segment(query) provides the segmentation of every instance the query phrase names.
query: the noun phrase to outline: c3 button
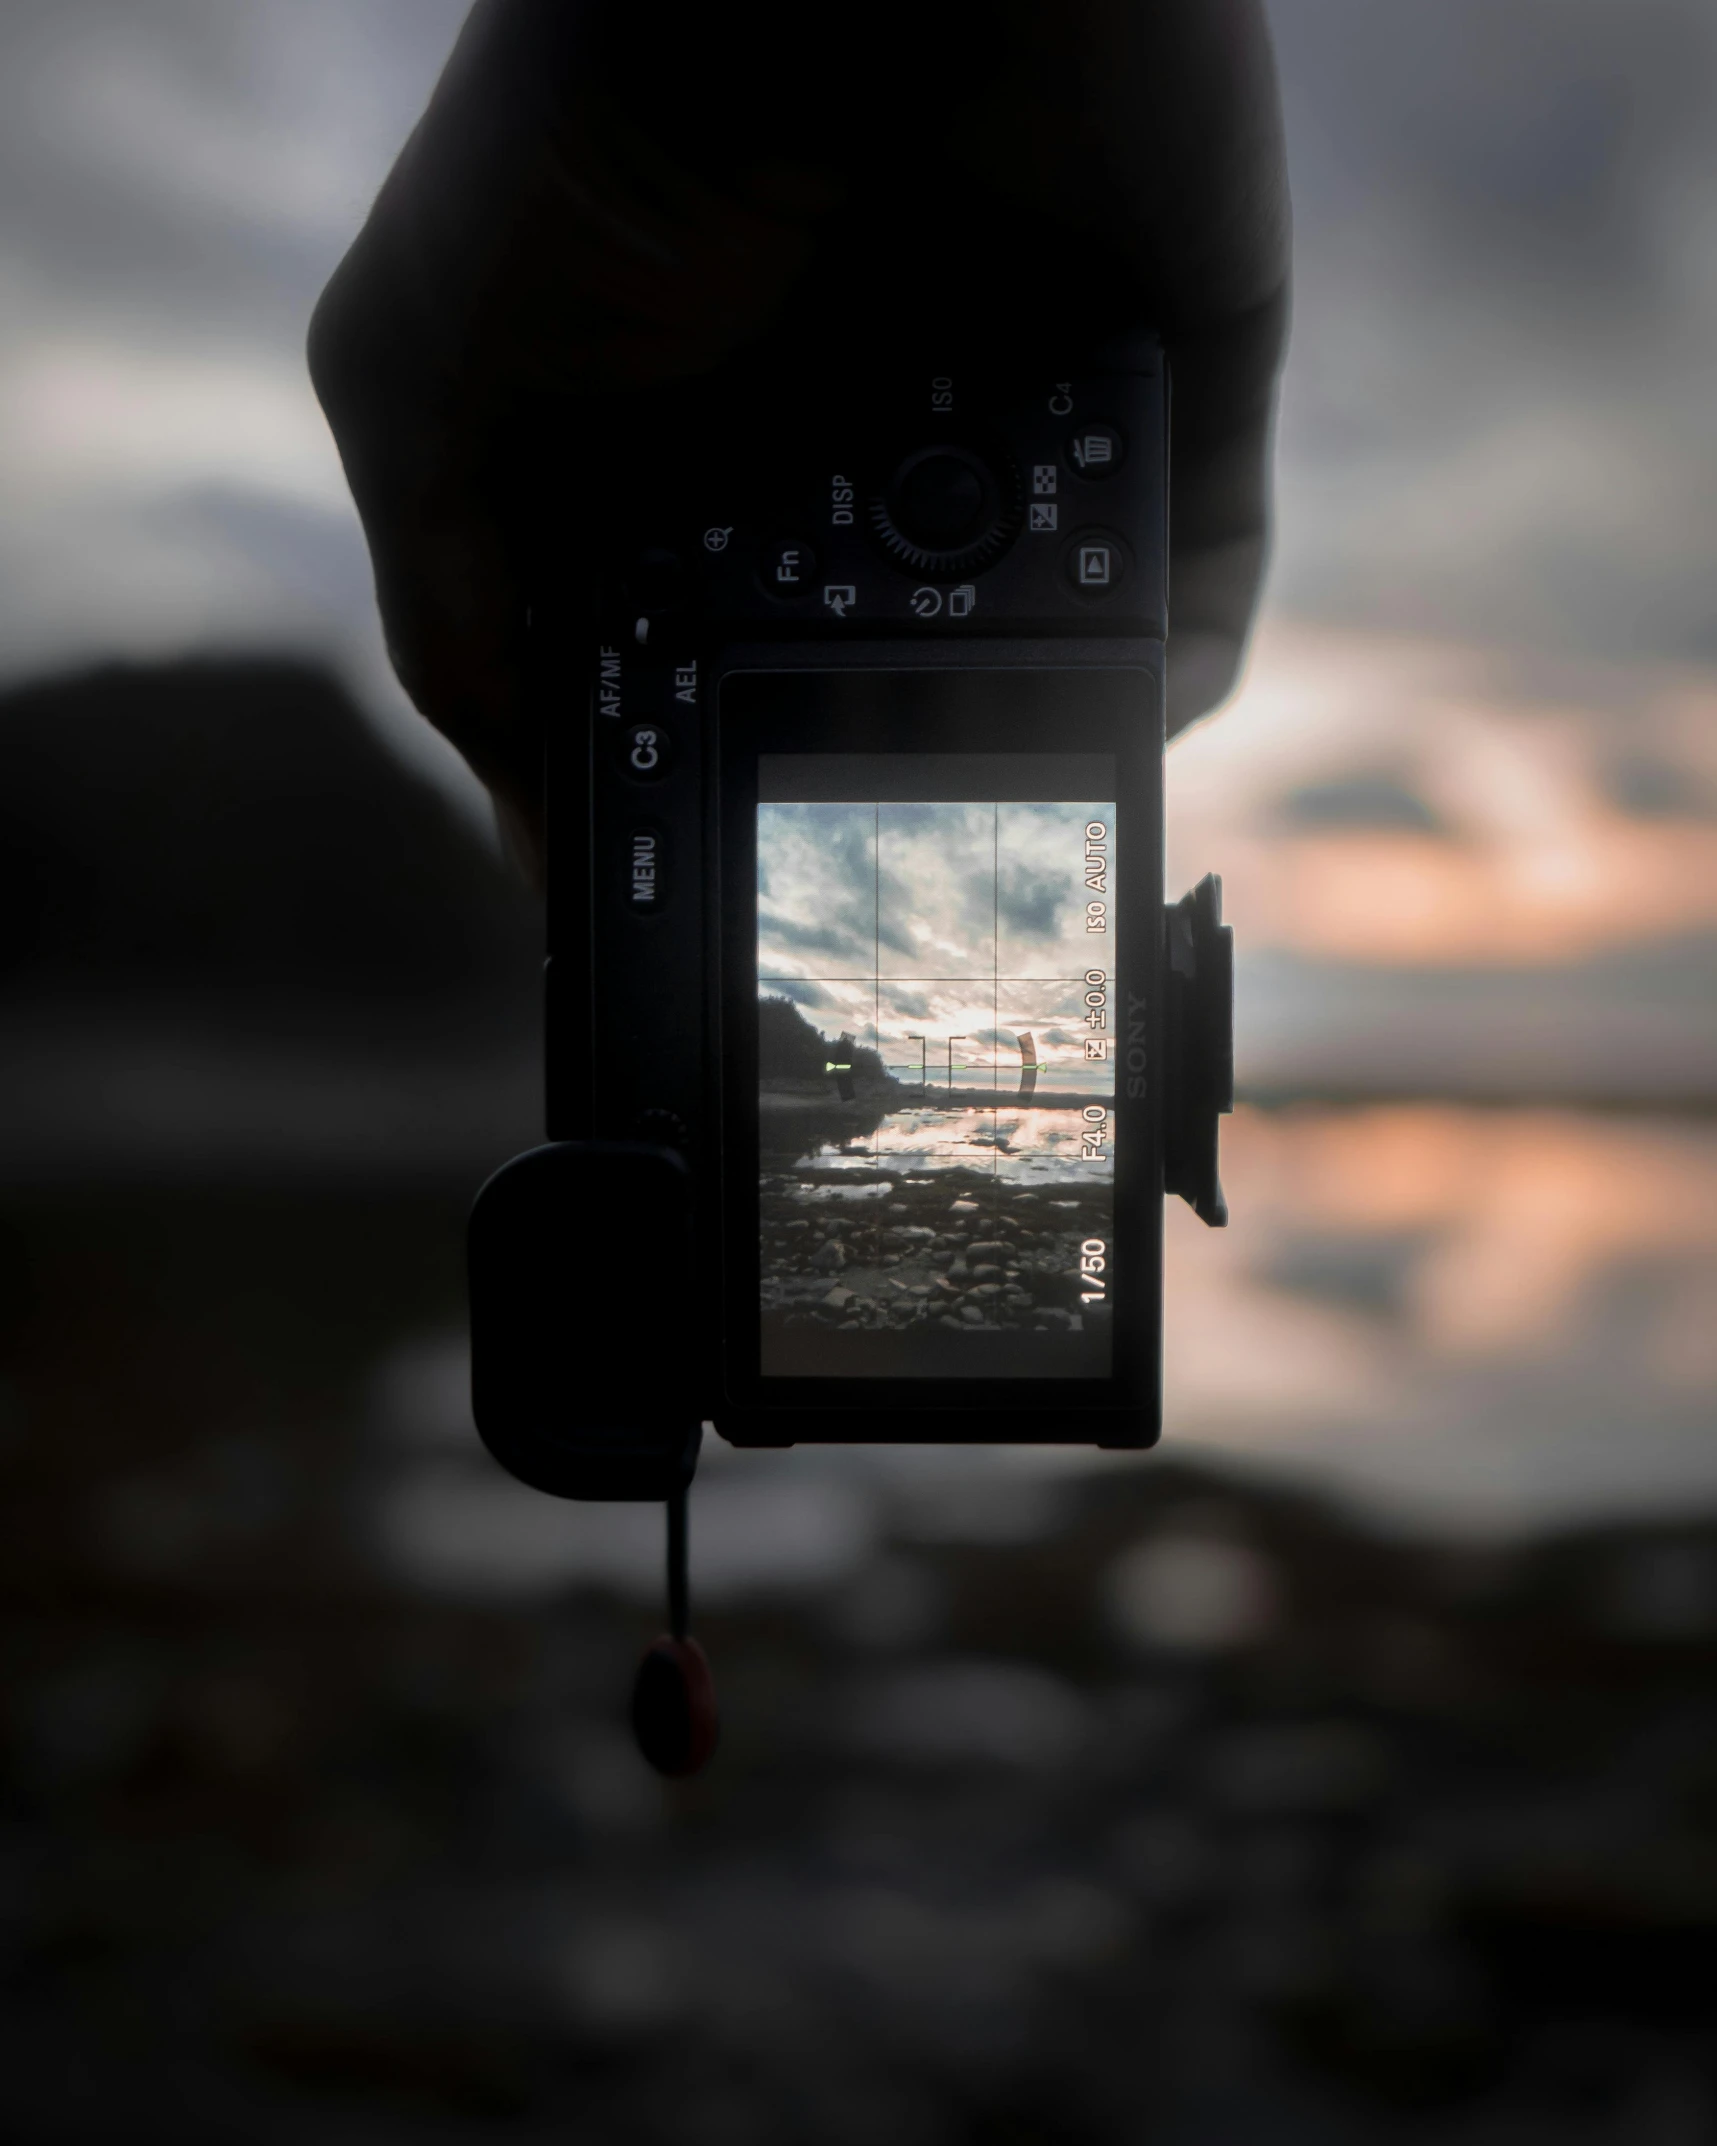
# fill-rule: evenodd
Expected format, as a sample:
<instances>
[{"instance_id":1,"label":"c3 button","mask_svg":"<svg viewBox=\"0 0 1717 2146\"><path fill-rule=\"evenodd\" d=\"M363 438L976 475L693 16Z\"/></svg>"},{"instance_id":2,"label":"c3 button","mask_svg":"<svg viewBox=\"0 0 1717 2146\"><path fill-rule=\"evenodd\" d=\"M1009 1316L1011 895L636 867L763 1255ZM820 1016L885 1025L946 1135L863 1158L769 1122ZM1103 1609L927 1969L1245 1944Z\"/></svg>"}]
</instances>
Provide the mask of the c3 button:
<instances>
[{"instance_id":1,"label":"c3 button","mask_svg":"<svg viewBox=\"0 0 1717 2146\"><path fill-rule=\"evenodd\" d=\"M668 772L673 758L671 738L667 730L658 724L643 722L633 725L621 734L619 755L622 771L633 780L647 782L657 781Z\"/></svg>"}]
</instances>

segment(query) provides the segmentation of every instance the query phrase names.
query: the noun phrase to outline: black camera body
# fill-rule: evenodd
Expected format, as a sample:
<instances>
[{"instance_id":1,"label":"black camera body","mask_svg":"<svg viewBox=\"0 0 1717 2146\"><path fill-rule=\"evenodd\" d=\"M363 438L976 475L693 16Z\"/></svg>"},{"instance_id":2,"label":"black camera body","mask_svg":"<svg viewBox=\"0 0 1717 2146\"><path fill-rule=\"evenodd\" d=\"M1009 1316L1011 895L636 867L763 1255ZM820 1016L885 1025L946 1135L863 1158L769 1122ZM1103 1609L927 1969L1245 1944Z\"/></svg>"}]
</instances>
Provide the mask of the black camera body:
<instances>
[{"instance_id":1,"label":"black camera body","mask_svg":"<svg viewBox=\"0 0 1717 2146\"><path fill-rule=\"evenodd\" d=\"M546 569L532 616L548 765L547 1145L508 1164L482 1191L470 1229L474 1416L494 1455L529 1484L573 1497L669 1497L689 1479L703 1425L744 1447L823 1441L1003 1441L1146 1447L1160 1430L1161 1199L1173 1191L1220 1224L1215 1121L1232 1104L1231 948L1214 879L1164 908L1162 834L1168 499L1166 367L1155 339L1136 336L1044 365L905 364L823 397L799 388L637 407L642 482L611 532L595 617L564 564Z\"/></svg>"}]
</instances>

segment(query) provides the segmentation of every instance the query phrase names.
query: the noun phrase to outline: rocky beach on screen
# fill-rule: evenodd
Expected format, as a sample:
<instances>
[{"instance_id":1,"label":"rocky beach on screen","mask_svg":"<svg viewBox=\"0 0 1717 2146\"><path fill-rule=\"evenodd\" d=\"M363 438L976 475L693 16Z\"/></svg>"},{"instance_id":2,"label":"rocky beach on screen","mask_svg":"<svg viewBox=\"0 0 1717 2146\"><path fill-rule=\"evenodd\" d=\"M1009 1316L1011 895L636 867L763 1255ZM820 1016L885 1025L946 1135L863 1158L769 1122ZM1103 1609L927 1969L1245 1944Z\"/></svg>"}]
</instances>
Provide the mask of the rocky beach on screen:
<instances>
[{"instance_id":1,"label":"rocky beach on screen","mask_svg":"<svg viewBox=\"0 0 1717 2146\"><path fill-rule=\"evenodd\" d=\"M830 1042L780 999L762 1001L760 1300L766 1355L771 1337L820 1328L846 1333L939 1329L959 1333L1097 1334L1109 1317L1101 1283L1113 1222L1113 1177L1107 1162L1082 1161L1085 1098L1027 1091L1002 1099L990 1089L901 1081L849 1034Z\"/></svg>"},{"instance_id":2,"label":"rocky beach on screen","mask_svg":"<svg viewBox=\"0 0 1717 2146\"><path fill-rule=\"evenodd\" d=\"M813 1170L765 1177L762 1188L762 1304L766 1327L901 1328L932 1322L951 1328L1017 1328L1076 1333L1105 1314L1106 1306L1080 1304L1092 1285L1080 1272L1081 1244L1109 1233L1112 1204L1108 1185L1015 1186L977 1169L959 1166L927 1173Z\"/></svg>"}]
</instances>

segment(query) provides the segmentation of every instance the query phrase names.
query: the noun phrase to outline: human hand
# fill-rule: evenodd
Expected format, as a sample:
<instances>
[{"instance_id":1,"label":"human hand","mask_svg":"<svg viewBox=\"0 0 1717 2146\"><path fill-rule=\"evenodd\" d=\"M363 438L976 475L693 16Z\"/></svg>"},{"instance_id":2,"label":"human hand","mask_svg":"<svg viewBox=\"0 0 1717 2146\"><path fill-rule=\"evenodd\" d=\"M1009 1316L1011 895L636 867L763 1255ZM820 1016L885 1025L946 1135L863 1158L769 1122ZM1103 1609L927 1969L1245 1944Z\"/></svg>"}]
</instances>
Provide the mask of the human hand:
<instances>
[{"instance_id":1,"label":"human hand","mask_svg":"<svg viewBox=\"0 0 1717 2146\"><path fill-rule=\"evenodd\" d=\"M1274 72L1259 0L877 0L860 16L810 17L778 0L712 10L688 0L478 0L425 114L319 304L310 335L311 375L335 433L369 542L388 651L407 693L488 784L510 849L534 876L542 857L541 745L523 683L525 590L492 448L510 402L547 391L590 403L710 371L799 311L801 333L838 290L843 319L991 318L1002 335L1020 303L1163 331L1174 370L1169 729L1182 728L1229 692L1244 648L1264 562L1270 431L1286 315L1287 203Z\"/></svg>"}]
</instances>

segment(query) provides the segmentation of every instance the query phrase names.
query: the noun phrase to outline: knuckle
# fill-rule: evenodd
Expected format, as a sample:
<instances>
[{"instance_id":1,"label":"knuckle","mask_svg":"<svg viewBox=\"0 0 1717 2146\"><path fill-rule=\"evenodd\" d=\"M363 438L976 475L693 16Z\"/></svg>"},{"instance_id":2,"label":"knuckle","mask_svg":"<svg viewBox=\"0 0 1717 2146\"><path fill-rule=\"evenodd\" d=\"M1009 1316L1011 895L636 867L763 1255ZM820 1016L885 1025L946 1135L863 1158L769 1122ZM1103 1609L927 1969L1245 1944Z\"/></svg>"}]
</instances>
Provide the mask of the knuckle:
<instances>
[{"instance_id":1,"label":"knuckle","mask_svg":"<svg viewBox=\"0 0 1717 2146\"><path fill-rule=\"evenodd\" d=\"M338 426L347 412L369 408L375 402L379 356L375 326L377 312L376 271L362 235L338 265L314 305L306 336L306 355L311 385L331 422Z\"/></svg>"},{"instance_id":2,"label":"knuckle","mask_svg":"<svg viewBox=\"0 0 1717 2146\"><path fill-rule=\"evenodd\" d=\"M306 355L311 384L324 409L330 413L347 398L351 379L351 300L342 265L319 296L311 316L306 339Z\"/></svg>"}]
</instances>

